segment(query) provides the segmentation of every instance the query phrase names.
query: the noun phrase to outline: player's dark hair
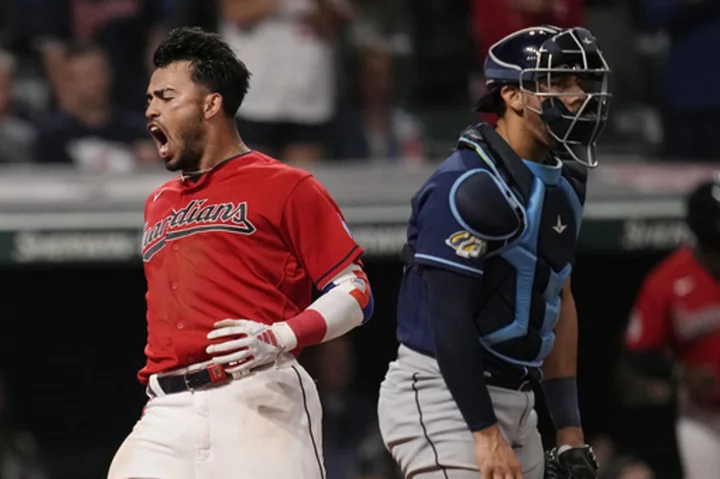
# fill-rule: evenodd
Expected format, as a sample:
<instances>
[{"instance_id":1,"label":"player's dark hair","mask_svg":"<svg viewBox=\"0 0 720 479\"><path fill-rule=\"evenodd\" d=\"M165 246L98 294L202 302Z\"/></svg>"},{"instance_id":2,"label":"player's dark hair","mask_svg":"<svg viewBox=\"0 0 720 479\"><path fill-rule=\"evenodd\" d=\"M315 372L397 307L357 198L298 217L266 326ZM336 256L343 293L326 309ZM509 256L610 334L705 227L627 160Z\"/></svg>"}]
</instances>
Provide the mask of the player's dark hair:
<instances>
[{"instance_id":1,"label":"player's dark hair","mask_svg":"<svg viewBox=\"0 0 720 479\"><path fill-rule=\"evenodd\" d=\"M185 61L190 63L191 79L196 83L205 87L211 92L220 94L223 100L222 104L224 113L231 118L235 116L248 90L250 73L243 62L239 60L227 43L223 41L219 35L205 31L198 27L182 27L170 31L167 37L159 46L153 55L153 63L156 68L163 68L173 63Z\"/></svg>"}]
</instances>

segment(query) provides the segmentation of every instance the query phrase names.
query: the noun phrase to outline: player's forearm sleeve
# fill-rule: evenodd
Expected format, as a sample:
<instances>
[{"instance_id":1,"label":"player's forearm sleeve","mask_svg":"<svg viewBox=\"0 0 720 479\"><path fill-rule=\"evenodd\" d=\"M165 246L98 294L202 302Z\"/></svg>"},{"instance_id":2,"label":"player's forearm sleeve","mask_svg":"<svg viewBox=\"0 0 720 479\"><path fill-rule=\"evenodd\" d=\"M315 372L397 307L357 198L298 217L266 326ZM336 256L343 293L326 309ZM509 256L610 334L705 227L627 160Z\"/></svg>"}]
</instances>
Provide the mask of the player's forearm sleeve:
<instances>
[{"instance_id":1,"label":"player's forearm sleeve","mask_svg":"<svg viewBox=\"0 0 720 479\"><path fill-rule=\"evenodd\" d=\"M581 421L578 402L578 394L576 381L576 377L566 377L549 379L542 382L542 386L544 393L548 409L557 430L569 427L581 428Z\"/></svg>"},{"instance_id":2,"label":"player's forearm sleeve","mask_svg":"<svg viewBox=\"0 0 720 479\"><path fill-rule=\"evenodd\" d=\"M374 301L367 277L359 265L354 263L343 270L328 283L323 294L304 311L298 315L283 322L277 323L273 326L281 341L285 346L289 350L329 341L338 337L369 320L374 308Z\"/></svg>"},{"instance_id":3,"label":"player's forearm sleeve","mask_svg":"<svg viewBox=\"0 0 720 479\"><path fill-rule=\"evenodd\" d=\"M473 319L479 307L479 289L482 285L482 279L463 276L452 272L428 267L423 274L427 282L429 297L429 316L434 339L435 355L444 379L459 409L471 431L479 431L497 423L484 374L483 351Z\"/></svg>"}]
</instances>

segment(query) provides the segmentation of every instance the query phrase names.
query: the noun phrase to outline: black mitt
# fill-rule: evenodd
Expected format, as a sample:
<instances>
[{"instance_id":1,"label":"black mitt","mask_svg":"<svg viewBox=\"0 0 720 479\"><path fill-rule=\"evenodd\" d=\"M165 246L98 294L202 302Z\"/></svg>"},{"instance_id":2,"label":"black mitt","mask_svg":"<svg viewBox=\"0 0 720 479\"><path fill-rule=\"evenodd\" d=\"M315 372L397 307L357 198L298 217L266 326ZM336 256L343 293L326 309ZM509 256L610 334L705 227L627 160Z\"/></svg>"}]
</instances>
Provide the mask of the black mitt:
<instances>
[{"instance_id":1,"label":"black mitt","mask_svg":"<svg viewBox=\"0 0 720 479\"><path fill-rule=\"evenodd\" d=\"M590 446L585 446L578 448L571 448L558 454L558 448L554 448L546 452L545 457L545 479L597 479L598 464L595 455Z\"/></svg>"}]
</instances>

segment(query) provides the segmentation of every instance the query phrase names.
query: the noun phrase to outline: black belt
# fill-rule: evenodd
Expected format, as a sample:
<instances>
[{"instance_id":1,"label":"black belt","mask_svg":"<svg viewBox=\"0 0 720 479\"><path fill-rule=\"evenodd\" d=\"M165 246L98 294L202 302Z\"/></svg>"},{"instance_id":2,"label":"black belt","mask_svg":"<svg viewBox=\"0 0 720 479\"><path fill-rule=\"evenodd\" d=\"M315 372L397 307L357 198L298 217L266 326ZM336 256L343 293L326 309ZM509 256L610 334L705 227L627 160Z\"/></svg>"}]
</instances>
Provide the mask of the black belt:
<instances>
[{"instance_id":1,"label":"black belt","mask_svg":"<svg viewBox=\"0 0 720 479\"><path fill-rule=\"evenodd\" d=\"M533 381L528 378L519 378L497 377L492 376L490 377L486 377L486 384L490 386L525 392L533 390Z\"/></svg>"},{"instance_id":2,"label":"black belt","mask_svg":"<svg viewBox=\"0 0 720 479\"><path fill-rule=\"evenodd\" d=\"M223 367L215 364L210 364L205 368L194 372L178 375L158 376L157 381L162 391L166 394L171 394L202 389L211 385L222 383L228 380L229 378Z\"/></svg>"}]
</instances>

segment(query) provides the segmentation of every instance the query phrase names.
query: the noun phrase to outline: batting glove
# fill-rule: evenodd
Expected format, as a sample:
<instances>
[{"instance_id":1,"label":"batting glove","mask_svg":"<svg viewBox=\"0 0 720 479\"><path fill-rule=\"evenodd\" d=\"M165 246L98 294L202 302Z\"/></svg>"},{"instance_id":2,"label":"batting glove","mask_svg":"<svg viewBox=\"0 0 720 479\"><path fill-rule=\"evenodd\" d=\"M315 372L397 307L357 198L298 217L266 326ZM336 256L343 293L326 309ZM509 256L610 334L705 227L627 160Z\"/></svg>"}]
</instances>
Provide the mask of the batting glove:
<instances>
[{"instance_id":1,"label":"batting glove","mask_svg":"<svg viewBox=\"0 0 720 479\"><path fill-rule=\"evenodd\" d=\"M229 373L246 373L257 367L275 362L285 350L285 346L279 340L272 327L255 321L241 319L237 320L225 319L214 324L215 329L208 333L207 338L213 340L224 338L231 338L226 341L208 346L205 351L213 357L213 363L230 367L225 369Z\"/></svg>"}]
</instances>

